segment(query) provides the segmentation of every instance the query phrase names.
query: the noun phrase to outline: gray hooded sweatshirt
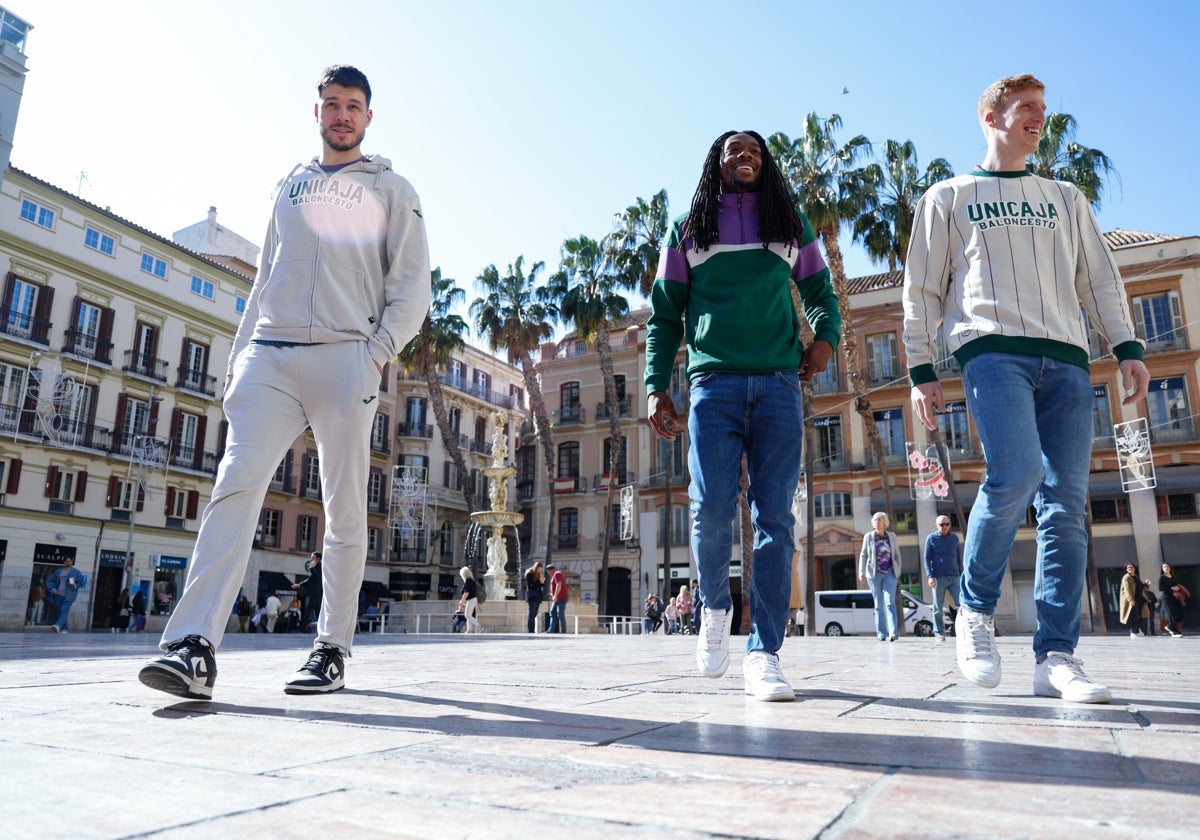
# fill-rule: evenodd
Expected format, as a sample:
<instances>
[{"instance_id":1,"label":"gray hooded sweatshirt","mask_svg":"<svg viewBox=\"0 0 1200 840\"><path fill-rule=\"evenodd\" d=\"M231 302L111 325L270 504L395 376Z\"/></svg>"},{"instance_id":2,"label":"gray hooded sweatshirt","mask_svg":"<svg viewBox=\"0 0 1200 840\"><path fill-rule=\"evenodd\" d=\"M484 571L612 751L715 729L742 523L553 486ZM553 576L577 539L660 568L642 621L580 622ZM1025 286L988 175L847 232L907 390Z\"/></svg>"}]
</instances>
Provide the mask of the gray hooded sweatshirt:
<instances>
[{"instance_id":1,"label":"gray hooded sweatshirt","mask_svg":"<svg viewBox=\"0 0 1200 840\"><path fill-rule=\"evenodd\" d=\"M391 361L417 333L429 308L431 296L430 262L425 227L418 196L411 184L392 170L390 161L376 154L328 175L315 160L297 168L280 183L262 254L262 261L233 344L228 371L232 372L234 360L252 339L308 344L366 340L371 358L381 366Z\"/></svg>"}]
</instances>

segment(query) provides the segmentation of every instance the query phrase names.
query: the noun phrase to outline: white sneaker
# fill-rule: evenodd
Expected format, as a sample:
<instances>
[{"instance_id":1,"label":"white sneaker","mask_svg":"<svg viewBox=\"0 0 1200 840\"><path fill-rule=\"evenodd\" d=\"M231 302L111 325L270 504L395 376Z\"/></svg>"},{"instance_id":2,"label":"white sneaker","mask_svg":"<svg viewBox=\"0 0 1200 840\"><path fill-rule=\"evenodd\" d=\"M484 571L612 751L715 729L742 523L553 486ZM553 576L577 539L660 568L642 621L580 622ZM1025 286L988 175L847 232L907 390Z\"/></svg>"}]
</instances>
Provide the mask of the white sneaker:
<instances>
[{"instance_id":1,"label":"white sneaker","mask_svg":"<svg viewBox=\"0 0 1200 840\"><path fill-rule=\"evenodd\" d=\"M1129 634L1131 638L1138 638L1139 634L1139 633L1134 631L1130 631L1130 634Z\"/></svg>"},{"instance_id":2,"label":"white sneaker","mask_svg":"<svg viewBox=\"0 0 1200 840\"><path fill-rule=\"evenodd\" d=\"M744 692L756 699L764 701L791 701L795 699L794 691L780 670L778 656L761 651L754 651L746 655L744 663Z\"/></svg>"},{"instance_id":3,"label":"white sneaker","mask_svg":"<svg viewBox=\"0 0 1200 840\"><path fill-rule=\"evenodd\" d=\"M1108 687L1095 683L1084 673L1081 660L1073 656L1059 652L1051 652L1035 666L1033 691L1035 695L1061 698L1070 702L1087 703L1106 703L1111 701L1112 695Z\"/></svg>"},{"instance_id":4,"label":"white sneaker","mask_svg":"<svg viewBox=\"0 0 1200 840\"><path fill-rule=\"evenodd\" d=\"M938 634L935 636L935 640L940 643L944 643L946 640L946 636L943 634Z\"/></svg>"},{"instance_id":5,"label":"white sneaker","mask_svg":"<svg viewBox=\"0 0 1200 840\"><path fill-rule=\"evenodd\" d=\"M1139 637L1144 637L1144 632L1140 629L1139 628L1136 635Z\"/></svg>"},{"instance_id":6,"label":"white sneaker","mask_svg":"<svg viewBox=\"0 0 1200 840\"><path fill-rule=\"evenodd\" d=\"M995 688L1001 682L1001 661L994 642L994 616L977 612L964 605L960 608L955 620L956 649L958 666L963 675L974 684L987 688Z\"/></svg>"},{"instance_id":7,"label":"white sneaker","mask_svg":"<svg viewBox=\"0 0 1200 840\"><path fill-rule=\"evenodd\" d=\"M701 631L697 637L696 656L698 668L701 674L707 677L716 678L726 674L729 662L729 644L733 610L712 610L705 604L703 611Z\"/></svg>"}]
</instances>

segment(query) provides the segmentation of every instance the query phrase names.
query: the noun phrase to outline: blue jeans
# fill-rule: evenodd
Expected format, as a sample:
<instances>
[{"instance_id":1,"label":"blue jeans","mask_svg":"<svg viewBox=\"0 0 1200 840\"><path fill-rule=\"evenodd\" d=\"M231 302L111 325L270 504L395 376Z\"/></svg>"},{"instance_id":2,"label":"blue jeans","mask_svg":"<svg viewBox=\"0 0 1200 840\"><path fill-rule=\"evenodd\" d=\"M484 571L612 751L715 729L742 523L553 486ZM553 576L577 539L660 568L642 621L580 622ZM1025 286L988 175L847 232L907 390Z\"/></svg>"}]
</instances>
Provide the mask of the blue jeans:
<instances>
[{"instance_id":1,"label":"blue jeans","mask_svg":"<svg viewBox=\"0 0 1200 840\"><path fill-rule=\"evenodd\" d=\"M877 636L881 639L897 635L899 622L897 604L897 579L894 573L878 573L868 580L874 599L875 626Z\"/></svg>"},{"instance_id":2,"label":"blue jeans","mask_svg":"<svg viewBox=\"0 0 1200 840\"><path fill-rule=\"evenodd\" d=\"M994 613L1015 535L1031 502L1037 513L1037 552L1035 582L1037 628L1032 645L1039 661L1050 651L1073 653L1079 636L1086 561L1085 509L1092 438L1091 417L1094 395L1088 372L1077 366L1048 357L989 352L970 360L962 372L969 410L974 419L985 454L986 476L970 516L965 548L962 602L977 612Z\"/></svg>"},{"instance_id":3,"label":"blue jeans","mask_svg":"<svg viewBox=\"0 0 1200 840\"><path fill-rule=\"evenodd\" d=\"M565 613L566 601L557 601L552 603L549 611L550 615L550 623L548 632L566 634L566 626Z\"/></svg>"},{"instance_id":4,"label":"blue jeans","mask_svg":"<svg viewBox=\"0 0 1200 840\"><path fill-rule=\"evenodd\" d=\"M692 548L697 564L701 601L712 610L720 611L732 608L729 578L742 456L746 455L750 487L748 492L754 539L752 578L750 584L750 633L745 648L775 653L782 645L789 606L794 547L792 501L799 477L803 431L799 381L795 371L752 374L707 373L694 378L690 386L691 407L688 418Z\"/></svg>"},{"instance_id":5,"label":"blue jeans","mask_svg":"<svg viewBox=\"0 0 1200 840\"><path fill-rule=\"evenodd\" d=\"M940 636L945 634L943 615L943 605L948 592L956 609L961 603L960 580L960 575L943 575L935 578L935 583L933 590L934 633Z\"/></svg>"},{"instance_id":6,"label":"blue jeans","mask_svg":"<svg viewBox=\"0 0 1200 840\"><path fill-rule=\"evenodd\" d=\"M75 602L75 598L67 598L63 596L57 596L57 617L53 624L63 630L68 629L68 621L69 613Z\"/></svg>"}]
</instances>

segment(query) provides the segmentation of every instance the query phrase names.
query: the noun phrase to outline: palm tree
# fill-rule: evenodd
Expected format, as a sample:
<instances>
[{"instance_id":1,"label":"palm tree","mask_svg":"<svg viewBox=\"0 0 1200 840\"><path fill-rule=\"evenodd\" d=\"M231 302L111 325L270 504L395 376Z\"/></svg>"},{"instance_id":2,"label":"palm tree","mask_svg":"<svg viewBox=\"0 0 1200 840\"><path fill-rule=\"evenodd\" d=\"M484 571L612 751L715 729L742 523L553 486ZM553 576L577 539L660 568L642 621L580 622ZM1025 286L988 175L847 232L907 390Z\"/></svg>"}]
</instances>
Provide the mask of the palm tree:
<instances>
[{"instance_id":1,"label":"palm tree","mask_svg":"<svg viewBox=\"0 0 1200 840\"><path fill-rule=\"evenodd\" d=\"M628 288L636 288L643 297L649 297L654 282L659 256L668 228L668 205L667 192L663 189L654 194L649 200L638 197L634 203L615 216L615 230L605 241L607 262L613 269L624 277Z\"/></svg>"},{"instance_id":2,"label":"palm tree","mask_svg":"<svg viewBox=\"0 0 1200 840\"><path fill-rule=\"evenodd\" d=\"M492 351L506 350L509 363L520 368L529 395L532 418L542 452L547 478L549 506L545 563L549 566L553 554L555 526L555 503L554 484L556 460L549 418L532 354L540 347L542 341L553 336L553 321L557 316L557 308L551 303L544 303L537 299L537 274L544 269L544 261L534 263L526 276L523 255L510 264L502 277L494 265L487 266L476 279L476 285L486 293L471 304L470 312L475 319L476 329Z\"/></svg>"},{"instance_id":3,"label":"palm tree","mask_svg":"<svg viewBox=\"0 0 1200 840\"><path fill-rule=\"evenodd\" d=\"M465 293L453 278L444 278L439 267L432 270L432 297L431 306L419 332L398 355L398 361L408 369L420 371L428 386L430 402L442 440L458 474L462 478L461 489L468 515L474 510L474 486L467 480L468 472L456 434L452 432L439 371L447 368L456 353L465 347L463 335L467 328L464 318L450 311L455 304L465 299Z\"/></svg>"},{"instance_id":4,"label":"palm tree","mask_svg":"<svg viewBox=\"0 0 1200 840\"><path fill-rule=\"evenodd\" d=\"M626 315L630 308L621 288L621 276L606 269L605 245L585 235L563 242L559 269L539 292L543 298L557 301L563 322L571 325L582 341L595 340L604 382L605 401L610 423L609 457L600 575L598 583L598 602L600 615L605 615L610 532L608 517L612 508L614 487L618 481L618 471L624 443L620 433L620 408L616 387L609 336L609 325Z\"/></svg>"},{"instance_id":5,"label":"palm tree","mask_svg":"<svg viewBox=\"0 0 1200 840\"><path fill-rule=\"evenodd\" d=\"M856 397L855 404L879 468L886 511L890 520L895 521L886 466L862 371L863 365L850 311L849 291L838 239L842 224L855 219L875 201L876 179L871 169L855 167L858 160L872 151L870 141L863 135L856 136L843 145L838 145L834 135L841 127L841 118L835 114L823 121L814 112L805 117L804 134L793 141L781 132L768 138L768 147L791 186L796 205L808 218L824 246L843 324L842 347L847 363L847 373Z\"/></svg>"},{"instance_id":6,"label":"palm tree","mask_svg":"<svg viewBox=\"0 0 1200 840\"><path fill-rule=\"evenodd\" d=\"M954 176L951 165L943 158L935 158L921 174L914 145L911 140L900 141L886 140L882 165L875 163L868 166L868 176L876 185L876 196L854 221L854 241L861 243L874 262L886 262L890 272L904 266L917 203L930 185Z\"/></svg>"},{"instance_id":7,"label":"palm tree","mask_svg":"<svg viewBox=\"0 0 1200 840\"><path fill-rule=\"evenodd\" d=\"M1080 145L1074 140L1078 126L1074 117L1068 114L1052 113L1047 116L1036 153L1030 157L1028 163L1033 173L1046 178L1073 183L1084 194L1094 209L1099 209L1104 185L1110 175L1120 178L1110 158L1102 151Z\"/></svg>"}]
</instances>

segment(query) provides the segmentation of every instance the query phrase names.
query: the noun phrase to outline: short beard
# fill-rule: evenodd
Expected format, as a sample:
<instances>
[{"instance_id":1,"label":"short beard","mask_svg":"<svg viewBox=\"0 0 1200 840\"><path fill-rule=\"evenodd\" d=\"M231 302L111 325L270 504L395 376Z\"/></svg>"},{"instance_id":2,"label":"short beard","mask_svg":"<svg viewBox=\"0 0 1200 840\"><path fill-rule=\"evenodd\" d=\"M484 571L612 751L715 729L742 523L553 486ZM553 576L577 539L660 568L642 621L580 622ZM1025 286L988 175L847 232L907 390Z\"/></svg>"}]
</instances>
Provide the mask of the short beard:
<instances>
[{"instance_id":1,"label":"short beard","mask_svg":"<svg viewBox=\"0 0 1200 840\"><path fill-rule=\"evenodd\" d=\"M335 139L333 135L323 128L320 133L324 144L329 148L338 152L347 152L352 150L361 145L366 132L360 132L354 136L352 140L347 142L340 142Z\"/></svg>"}]
</instances>

